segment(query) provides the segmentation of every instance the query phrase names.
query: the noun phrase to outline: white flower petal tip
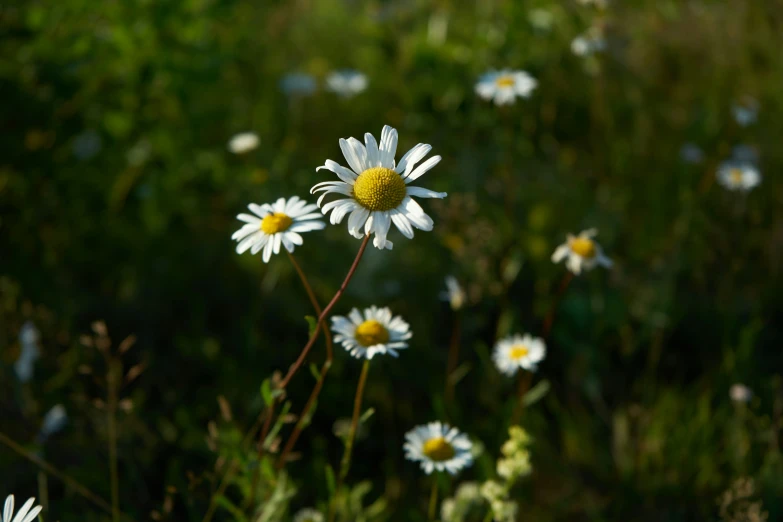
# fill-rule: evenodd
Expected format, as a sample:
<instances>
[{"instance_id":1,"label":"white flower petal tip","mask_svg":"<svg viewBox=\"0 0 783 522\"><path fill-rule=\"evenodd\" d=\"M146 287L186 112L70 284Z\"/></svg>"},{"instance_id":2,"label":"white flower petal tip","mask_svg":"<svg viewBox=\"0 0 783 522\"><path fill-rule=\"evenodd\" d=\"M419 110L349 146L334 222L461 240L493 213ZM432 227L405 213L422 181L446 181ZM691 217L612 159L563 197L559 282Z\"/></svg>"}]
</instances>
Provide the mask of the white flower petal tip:
<instances>
[{"instance_id":1,"label":"white flower petal tip","mask_svg":"<svg viewBox=\"0 0 783 522\"><path fill-rule=\"evenodd\" d=\"M597 229L592 228L583 231L577 236L568 235L566 242L558 246L551 256L552 262L559 263L565 259L566 268L574 274L579 275L584 271L588 271L600 265L606 268L611 268L614 264L609 258L605 256L601 247L593 238L598 234Z\"/></svg>"},{"instance_id":2,"label":"white flower petal tip","mask_svg":"<svg viewBox=\"0 0 783 522\"><path fill-rule=\"evenodd\" d=\"M373 306L365 309L363 314L356 308L352 309L348 316L333 316L331 329L335 333L334 341L342 344L348 353L356 358L372 359L376 355L383 355L388 354L394 357L398 356L397 351L408 348L408 341L413 337L409 325L399 316L393 316L390 309Z\"/></svg>"},{"instance_id":3,"label":"white flower petal tip","mask_svg":"<svg viewBox=\"0 0 783 522\"><path fill-rule=\"evenodd\" d=\"M374 235L373 245L379 249L391 249L391 242L386 239L392 224L408 239L414 238L413 228L429 232L433 227L433 221L412 197L443 199L448 195L444 192L438 192L408 184L421 177L440 162L441 156L434 156L419 164L432 148L428 145L418 144L405 154L398 162L394 162L399 135L394 128L387 125L382 128L380 140L368 133L364 135L364 144L355 138L339 139L339 145L349 167L342 166L330 160L316 170L326 169L337 175L339 181L320 182L311 188L311 193L323 192L316 203L325 215L331 212L330 223L337 224L348 218L347 228L350 234L359 239L367 235ZM347 197L323 203L325 196L330 194Z\"/></svg>"},{"instance_id":4,"label":"white flower petal tip","mask_svg":"<svg viewBox=\"0 0 783 522\"><path fill-rule=\"evenodd\" d=\"M406 433L403 448L407 459L416 462L420 462L421 468L427 474L431 474L434 470L439 472L446 471L454 476L462 469L468 467L473 463L472 449L473 445L469 438L458 430L444 423L438 422L433 422L418 426Z\"/></svg>"},{"instance_id":5,"label":"white flower petal tip","mask_svg":"<svg viewBox=\"0 0 783 522\"><path fill-rule=\"evenodd\" d=\"M521 369L533 372L537 370L538 363L543 360L546 354L546 345L542 338L536 338L526 334L524 335L515 335L502 339L496 343L493 354L493 361L500 372L508 376L511 376Z\"/></svg>"},{"instance_id":6,"label":"white flower petal tip","mask_svg":"<svg viewBox=\"0 0 783 522\"><path fill-rule=\"evenodd\" d=\"M293 252L295 247L303 244L301 233L322 230L326 225L315 204L310 204L296 196L287 199L279 198L275 203L259 205L251 203L248 207L252 214L240 214L236 217L245 224L230 237L237 242L236 250L239 255L249 250L253 255L262 252L262 259L265 264L271 259L272 254L278 254L282 248L289 252Z\"/></svg>"},{"instance_id":7,"label":"white flower petal tip","mask_svg":"<svg viewBox=\"0 0 783 522\"><path fill-rule=\"evenodd\" d=\"M14 495L9 495L5 501L2 516L2 522L32 522L42 510L42 506L34 506L35 500L33 497L29 498L20 508L15 517L14 514L15 500Z\"/></svg>"},{"instance_id":8,"label":"white flower petal tip","mask_svg":"<svg viewBox=\"0 0 783 522\"><path fill-rule=\"evenodd\" d=\"M476 94L481 98L488 101L493 101L497 106L513 104L517 98L528 98L538 85L537 81L525 71L519 70L504 69L500 71L489 71L480 77L475 87Z\"/></svg>"}]
</instances>

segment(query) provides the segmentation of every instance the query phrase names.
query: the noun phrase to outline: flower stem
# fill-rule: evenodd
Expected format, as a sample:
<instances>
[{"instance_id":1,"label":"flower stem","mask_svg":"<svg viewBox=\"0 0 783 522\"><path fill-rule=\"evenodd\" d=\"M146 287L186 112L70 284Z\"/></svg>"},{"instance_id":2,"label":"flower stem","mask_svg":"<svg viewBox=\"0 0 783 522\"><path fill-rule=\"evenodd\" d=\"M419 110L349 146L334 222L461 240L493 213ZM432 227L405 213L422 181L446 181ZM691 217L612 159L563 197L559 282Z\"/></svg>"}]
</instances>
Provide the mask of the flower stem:
<instances>
[{"instance_id":1,"label":"flower stem","mask_svg":"<svg viewBox=\"0 0 783 522\"><path fill-rule=\"evenodd\" d=\"M114 357L110 358L107 373L107 435L109 448L110 485L111 489L112 519L113 522L119 522L120 518L119 513L119 484L118 467L117 444L117 426L116 422L117 400L117 384L116 379L118 375Z\"/></svg>"},{"instance_id":2,"label":"flower stem","mask_svg":"<svg viewBox=\"0 0 783 522\"><path fill-rule=\"evenodd\" d=\"M436 521L436 512L438 492L438 486L437 475L433 475L433 480L429 503L428 516L428 521Z\"/></svg>"},{"instance_id":3,"label":"flower stem","mask_svg":"<svg viewBox=\"0 0 783 522\"><path fill-rule=\"evenodd\" d=\"M544 321L542 328L542 338L546 339L551 331L558 307L569 285L573 279L574 275L571 271L566 271L558 289L555 299Z\"/></svg>"},{"instance_id":4,"label":"flower stem","mask_svg":"<svg viewBox=\"0 0 783 522\"><path fill-rule=\"evenodd\" d=\"M335 496L331 501L329 517L330 522L334 520L336 504L336 497L339 493L350 468L351 458L355 436L357 431L363 395L370 364L370 359L365 359L358 382L355 396L353 414L350 428L346 442L344 454L341 462L340 471L335 491Z\"/></svg>"},{"instance_id":5,"label":"flower stem","mask_svg":"<svg viewBox=\"0 0 783 522\"><path fill-rule=\"evenodd\" d=\"M455 384L453 380L453 374L459 362L459 349L461 329L460 326L460 314L458 311L454 316L454 320L447 362L446 373L446 380L444 394L444 402L448 405L453 398Z\"/></svg>"},{"instance_id":6,"label":"flower stem","mask_svg":"<svg viewBox=\"0 0 783 522\"><path fill-rule=\"evenodd\" d=\"M287 442L275 466L279 469L285 466L287 456L293 448L298 438L322 388L325 377L332 363L333 357L332 337L327 325L319 323L316 328L323 328L325 337L327 353L327 358L323 365L317 382L300 416L298 421ZM322 310L312 289L303 271L292 254L288 252L288 256L298 274L307 293L316 314L320 317Z\"/></svg>"}]
</instances>

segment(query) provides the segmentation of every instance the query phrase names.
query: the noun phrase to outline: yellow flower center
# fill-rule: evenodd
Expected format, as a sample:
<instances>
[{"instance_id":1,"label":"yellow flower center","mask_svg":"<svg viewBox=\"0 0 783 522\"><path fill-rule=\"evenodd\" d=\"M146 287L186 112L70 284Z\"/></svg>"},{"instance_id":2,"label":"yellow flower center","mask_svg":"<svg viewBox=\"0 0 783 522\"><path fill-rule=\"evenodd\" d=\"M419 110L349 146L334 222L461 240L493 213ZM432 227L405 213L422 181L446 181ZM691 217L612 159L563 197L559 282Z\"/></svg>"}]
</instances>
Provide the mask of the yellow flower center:
<instances>
[{"instance_id":1,"label":"yellow flower center","mask_svg":"<svg viewBox=\"0 0 783 522\"><path fill-rule=\"evenodd\" d=\"M260 225L260 229L265 233L270 235L287 230L292 225L293 221L289 216L283 213L273 213L264 217Z\"/></svg>"},{"instance_id":2,"label":"yellow flower center","mask_svg":"<svg viewBox=\"0 0 783 522\"><path fill-rule=\"evenodd\" d=\"M375 167L366 170L359 175L353 186L353 194L356 201L365 208L372 211L387 211L397 208L405 197L407 192L405 183L400 175L393 170L382 167Z\"/></svg>"},{"instance_id":3,"label":"yellow flower center","mask_svg":"<svg viewBox=\"0 0 783 522\"><path fill-rule=\"evenodd\" d=\"M731 169L729 174L730 178L733 183L738 184L742 183L743 177L743 173L741 169L737 168L732 168L734 169Z\"/></svg>"},{"instance_id":4,"label":"yellow flower center","mask_svg":"<svg viewBox=\"0 0 783 522\"><path fill-rule=\"evenodd\" d=\"M364 322L357 327L354 335L356 340L364 347L368 347L388 342L389 338L389 331L381 324L376 320L372 319Z\"/></svg>"},{"instance_id":5,"label":"yellow flower center","mask_svg":"<svg viewBox=\"0 0 783 522\"><path fill-rule=\"evenodd\" d=\"M426 441L424 444L423 449L424 454L432 460L438 462L448 460L454 457L455 453L454 447L443 437L437 437Z\"/></svg>"},{"instance_id":6,"label":"yellow flower center","mask_svg":"<svg viewBox=\"0 0 783 522\"><path fill-rule=\"evenodd\" d=\"M596 252L595 243L591 239L582 237L578 237L573 239L569 241L570 248L573 252L584 258L591 258L595 256Z\"/></svg>"},{"instance_id":7,"label":"yellow flower center","mask_svg":"<svg viewBox=\"0 0 783 522\"><path fill-rule=\"evenodd\" d=\"M513 360L518 360L528 355L529 351L528 347L523 345L514 345L509 352L509 357Z\"/></svg>"},{"instance_id":8,"label":"yellow flower center","mask_svg":"<svg viewBox=\"0 0 783 522\"><path fill-rule=\"evenodd\" d=\"M505 88L514 86L515 82L514 78L511 76L501 76L496 79L496 84L498 87Z\"/></svg>"}]
</instances>

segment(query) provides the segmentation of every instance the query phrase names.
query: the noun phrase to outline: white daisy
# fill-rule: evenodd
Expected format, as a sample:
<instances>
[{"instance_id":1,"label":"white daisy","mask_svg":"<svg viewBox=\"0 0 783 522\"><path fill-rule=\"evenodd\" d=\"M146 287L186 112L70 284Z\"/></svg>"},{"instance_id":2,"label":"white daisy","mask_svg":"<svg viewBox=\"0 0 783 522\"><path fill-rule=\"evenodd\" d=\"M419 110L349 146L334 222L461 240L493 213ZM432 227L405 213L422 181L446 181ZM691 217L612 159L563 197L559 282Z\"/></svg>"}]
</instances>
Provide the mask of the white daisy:
<instances>
[{"instance_id":1,"label":"white daisy","mask_svg":"<svg viewBox=\"0 0 783 522\"><path fill-rule=\"evenodd\" d=\"M443 300L448 302L454 311L461 309L465 304L467 297L464 290L454 276L447 276L445 279L446 287L446 291L440 293L440 298Z\"/></svg>"},{"instance_id":2,"label":"white daisy","mask_svg":"<svg viewBox=\"0 0 783 522\"><path fill-rule=\"evenodd\" d=\"M346 98L354 96L362 92L367 88L368 82L367 77L361 72L354 70L340 70L331 72L326 79L327 88L331 91L341 96Z\"/></svg>"},{"instance_id":3,"label":"white daisy","mask_svg":"<svg viewBox=\"0 0 783 522\"><path fill-rule=\"evenodd\" d=\"M515 70L505 69L500 71L490 71L481 76L475 87L476 92L483 100L490 100L494 99L496 105L514 104L516 97L528 98L537 85L537 81L526 72L521 70Z\"/></svg>"},{"instance_id":4,"label":"white daisy","mask_svg":"<svg viewBox=\"0 0 783 522\"><path fill-rule=\"evenodd\" d=\"M357 308L353 308L347 317L341 316L332 316L332 329L336 334L333 341L342 343L344 347L353 357L371 359L377 354L387 354L398 357L397 351L408 347L407 341L413 336L408 324L399 316L393 317L389 308L379 308L375 306L365 309L363 317Z\"/></svg>"},{"instance_id":5,"label":"white daisy","mask_svg":"<svg viewBox=\"0 0 783 522\"><path fill-rule=\"evenodd\" d=\"M738 402L746 403L750 401L753 395L752 390L743 384L738 383L731 386L729 392L730 397L733 401Z\"/></svg>"},{"instance_id":6,"label":"white daisy","mask_svg":"<svg viewBox=\"0 0 783 522\"><path fill-rule=\"evenodd\" d=\"M761 176L756 167L749 163L733 161L726 161L719 166L716 175L719 183L729 190L748 191L758 185L761 181Z\"/></svg>"},{"instance_id":7,"label":"white daisy","mask_svg":"<svg viewBox=\"0 0 783 522\"><path fill-rule=\"evenodd\" d=\"M245 132L234 135L230 140L228 144L228 148L232 153L239 154L245 153L257 148L259 141L258 136L252 132Z\"/></svg>"},{"instance_id":8,"label":"white daisy","mask_svg":"<svg viewBox=\"0 0 783 522\"><path fill-rule=\"evenodd\" d=\"M544 359L546 352L546 347L543 339L533 337L526 333L524 336L518 335L507 337L498 341L495 346L493 355L493 359L499 371L509 376L513 375L521 368L533 372L537 370L537 364Z\"/></svg>"},{"instance_id":9,"label":"white daisy","mask_svg":"<svg viewBox=\"0 0 783 522\"><path fill-rule=\"evenodd\" d=\"M336 174L342 180L318 183L311 189L311 193L324 191L317 203L320 207L325 196L330 193L341 194L349 197L328 202L321 207L324 215L331 211L330 222L338 225L348 213L348 229L350 234L360 239L365 235L376 234L373 243L379 249L391 249L393 245L386 237L392 222L406 238L414 238L414 228L426 231L433 230L433 221L412 197L443 198L448 194L409 185L440 162L441 156L434 156L415 167L431 150L430 145L420 143L408 151L397 164L394 159L398 140L397 131L388 125L382 128L380 146L369 132L365 134L365 145L354 138L340 139L340 147L350 167L346 168L331 160L326 160L325 165L315 170L326 169Z\"/></svg>"},{"instance_id":10,"label":"white daisy","mask_svg":"<svg viewBox=\"0 0 783 522\"><path fill-rule=\"evenodd\" d=\"M63 427L67 424L68 418L65 407L61 404L58 404L53 407L45 414L40 431L39 436L41 439L45 439L63 429Z\"/></svg>"},{"instance_id":11,"label":"white daisy","mask_svg":"<svg viewBox=\"0 0 783 522\"><path fill-rule=\"evenodd\" d=\"M272 254L279 254L281 243L289 252L293 252L295 245L301 245L303 241L300 233L324 229L325 223L320 219L322 214L315 212L318 207L295 196L288 199L280 198L273 204L256 205L252 203L247 206L254 215L246 214L240 214L236 217L247 224L232 235L232 239L239 241L236 250L240 255L249 249L254 255L263 249L263 262L268 262Z\"/></svg>"},{"instance_id":12,"label":"white daisy","mask_svg":"<svg viewBox=\"0 0 783 522\"><path fill-rule=\"evenodd\" d=\"M14 365L14 369L20 382L24 383L28 382L32 379L34 370L34 363L40 356L39 342L40 340L40 332L32 321L28 320L23 325L19 334L20 352L19 356Z\"/></svg>"},{"instance_id":13,"label":"white daisy","mask_svg":"<svg viewBox=\"0 0 783 522\"><path fill-rule=\"evenodd\" d=\"M34 520L42 510L41 506L33 507L35 499L33 498L29 498L14 517L14 495L9 495L6 499L4 506L1 522L30 522Z\"/></svg>"},{"instance_id":14,"label":"white daisy","mask_svg":"<svg viewBox=\"0 0 783 522\"><path fill-rule=\"evenodd\" d=\"M577 36L571 43L571 50L575 55L584 57L605 50L606 46L606 42L603 36L602 31L599 27L593 27L581 35Z\"/></svg>"},{"instance_id":15,"label":"white daisy","mask_svg":"<svg viewBox=\"0 0 783 522\"><path fill-rule=\"evenodd\" d=\"M324 516L318 511L312 508L304 508L297 512L294 517L293 522L324 522Z\"/></svg>"},{"instance_id":16,"label":"white daisy","mask_svg":"<svg viewBox=\"0 0 783 522\"><path fill-rule=\"evenodd\" d=\"M573 273L579 275L583 269L590 270L599 265L609 268L613 265L612 261L604 255L600 246L592 238L597 235L597 229L589 229L581 232L577 237L570 234L567 235L567 241L556 249L551 258L554 263L558 263L566 257L566 267Z\"/></svg>"},{"instance_id":17,"label":"white daisy","mask_svg":"<svg viewBox=\"0 0 783 522\"><path fill-rule=\"evenodd\" d=\"M473 458L471 453L472 443L466 435L444 423L438 422L432 422L425 425L418 426L406 433L403 448L407 459L421 462L421 467L427 474L431 474L433 470L440 471L446 470L453 475L463 468L467 467L472 464Z\"/></svg>"},{"instance_id":18,"label":"white daisy","mask_svg":"<svg viewBox=\"0 0 783 522\"><path fill-rule=\"evenodd\" d=\"M746 97L739 103L735 103L732 107L732 111L735 121L741 126L746 127L756 122L759 109L759 105L758 101L750 97Z\"/></svg>"}]
</instances>

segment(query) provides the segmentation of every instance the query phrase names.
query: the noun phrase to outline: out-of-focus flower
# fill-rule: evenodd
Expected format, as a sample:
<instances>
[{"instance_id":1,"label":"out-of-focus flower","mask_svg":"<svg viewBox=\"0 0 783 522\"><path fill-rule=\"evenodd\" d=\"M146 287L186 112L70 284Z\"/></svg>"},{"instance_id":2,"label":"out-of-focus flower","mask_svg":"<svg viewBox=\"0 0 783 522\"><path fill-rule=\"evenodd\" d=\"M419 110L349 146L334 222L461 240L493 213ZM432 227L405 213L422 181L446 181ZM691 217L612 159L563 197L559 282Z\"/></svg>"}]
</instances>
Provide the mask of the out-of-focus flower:
<instances>
[{"instance_id":1,"label":"out-of-focus flower","mask_svg":"<svg viewBox=\"0 0 783 522\"><path fill-rule=\"evenodd\" d=\"M332 329L335 333L334 341L340 343L353 357L371 359L377 354L388 354L398 358L397 350L408 348L408 341L412 336L409 325L399 316L393 317L389 308L379 308L374 305L364 310L363 317L357 308L352 309L348 316L332 316Z\"/></svg>"},{"instance_id":2,"label":"out-of-focus flower","mask_svg":"<svg viewBox=\"0 0 783 522\"><path fill-rule=\"evenodd\" d=\"M414 236L413 228L426 231L431 231L435 223L412 197L444 199L448 194L410 185L440 162L441 156L434 156L415 167L431 150L431 145L419 144L410 150L395 164L395 156L398 139L397 131L388 125L382 128L380 146L369 132L365 134L365 145L354 138L340 139L340 147L350 167L346 168L331 160L326 160L325 165L315 170L325 169L334 173L342 180L318 183L311 189L311 193L324 191L317 203L320 207L325 196L330 193L344 195L348 197L331 201L321 206L324 214L331 212L330 220L332 224L339 224L348 214L348 233L360 240L366 235L375 234L373 245L379 249L392 249L393 243L386 238L392 222L404 236L410 239Z\"/></svg>"},{"instance_id":3,"label":"out-of-focus flower","mask_svg":"<svg viewBox=\"0 0 783 522\"><path fill-rule=\"evenodd\" d=\"M294 517L293 522L324 522L324 516L318 511L312 508L304 508L297 512Z\"/></svg>"},{"instance_id":4,"label":"out-of-focus flower","mask_svg":"<svg viewBox=\"0 0 783 522\"><path fill-rule=\"evenodd\" d=\"M331 91L343 97L348 98L352 97L362 92L367 88L368 82L367 77L361 72L354 70L342 70L332 72L327 76L326 81L327 88Z\"/></svg>"},{"instance_id":5,"label":"out-of-focus flower","mask_svg":"<svg viewBox=\"0 0 783 522\"><path fill-rule=\"evenodd\" d=\"M100 135L94 130L86 130L77 136L74 140L72 146L73 153L78 159L85 160L91 159L99 153L102 147L102 140Z\"/></svg>"},{"instance_id":6,"label":"out-of-focus flower","mask_svg":"<svg viewBox=\"0 0 783 522\"><path fill-rule=\"evenodd\" d=\"M542 339L525 334L524 336L518 335L507 337L498 341L495 347L493 355L493 359L499 371L509 376L514 375L520 368L530 371L536 371L538 363L545 357L546 351L546 346Z\"/></svg>"},{"instance_id":7,"label":"out-of-focus flower","mask_svg":"<svg viewBox=\"0 0 783 522\"><path fill-rule=\"evenodd\" d=\"M571 43L571 50L575 55L583 57L605 50L606 46L606 42L601 29L597 27L593 27L583 34L576 37Z\"/></svg>"},{"instance_id":8,"label":"out-of-focus flower","mask_svg":"<svg viewBox=\"0 0 783 522\"><path fill-rule=\"evenodd\" d=\"M758 101L750 97L745 97L740 103L735 103L732 107L732 113L736 122L741 126L746 127L756 122L758 117L759 105Z\"/></svg>"},{"instance_id":9,"label":"out-of-focus flower","mask_svg":"<svg viewBox=\"0 0 783 522\"><path fill-rule=\"evenodd\" d=\"M485 100L494 100L495 104L499 106L514 103L517 97L524 98L528 98L536 87L538 82L525 71L519 70L504 69L500 71L490 71L481 76L475 87L475 90L478 96Z\"/></svg>"},{"instance_id":10,"label":"out-of-focus flower","mask_svg":"<svg viewBox=\"0 0 783 522\"><path fill-rule=\"evenodd\" d=\"M752 390L743 384L737 383L730 387L729 394L732 401L738 402L745 403L749 402L752 398L753 394Z\"/></svg>"},{"instance_id":11,"label":"out-of-focus flower","mask_svg":"<svg viewBox=\"0 0 783 522\"><path fill-rule=\"evenodd\" d=\"M692 143L686 143L681 147L680 152L680 156L683 161L690 164L697 164L701 163L704 159L704 153L701 148L696 145Z\"/></svg>"},{"instance_id":12,"label":"out-of-focus flower","mask_svg":"<svg viewBox=\"0 0 783 522\"><path fill-rule=\"evenodd\" d=\"M440 293L440 298L443 300L448 302L453 310L456 311L462 308L466 301L466 293L454 276L449 275L445 279L446 287L446 291Z\"/></svg>"},{"instance_id":13,"label":"out-of-focus flower","mask_svg":"<svg viewBox=\"0 0 783 522\"><path fill-rule=\"evenodd\" d=\"M259 144L259 138L254 132L244 132L235 135L228 141L228 148L232 153L241 154L248 152L257 148Z\"/></svg>"},{"instance_id":14,"label":"out-of-focus flower","mask_svg":"<svg viewBox=\"0 0 783 522\"><path fill-rule=\"evenodd\" d=\"M14 495L9 495L5 501L2 516L2 522L32 522L42 510L42 506L37 506L33 507L35 499L31 497L20 508L15 517L14 516Z\"/></svg>"},{"instance_id":15,"label":"out-of-focus flower","mask_svg":"<svg viewBox=\"0 0 783 522\"><path fill-rule=\"evenodd\" d=\"M597 235L597 229L588 229L575 236L568 234L566 243L559 246L552 255L552 261L556 264L566 258L566 268L576 275L580 274L583 269L588 271L600 265L610 269L613 265L612 261L604 255L600 246L592 238Z\"/></svg>"},{"instance_id":16,"label":"out-of-focus flower","mask_svg":"<svg viewBox=\"0 0 783 522\"><path fill-rule=\"evenodd\" d=\"M747 192L761 183L761 176L758 170L752 164L733 161L726 161L719 166L716 175L719 183L729 190L742 191Z\"/></svg>"},{"instance_id":17,"label":"out-of-focus flower","mask_svg":"<svg viewBox=\"0 0 783 522\"><path fill-rule=\"evenodd\" d=\"M311 95L315 92L317 87L315 78L310 75L302 73L291 73L283 77L280 83L281 88L288 96L306 96Z\"/></svg>"},{"instance_id":18,"label":"out-of-focus flower","mask_svg":"<svg viewBox=\"0 0 783 522\"><path fill-rule=\"evenodd\" d=\"M478 483L469 481L461 484L457 487L454 497L444 499L441 505L441 518L443 522L464 522L469 513L473 507L480 505L483 501Z\"/></svg>"},{"instance_id":19,"label":"out-of-focus flower","mask_svg":"<svg viewBox=\"0 0 783 522\"><path fill-rule=\"evenodd\" d=\"M447 471L453 475L462 469L472 464L473 458L471 452L472 444L467 436L446 424L439 422L432 422L425 425L418 426L405 435L406 442L403 446L407 460L419 461L423 470L428 474L434 471Z\"/></svg>"},{"instance_id":20,"label":"out-of-focus flower","mask_svg":"<svg viewBox=\"0 0 783 522\"><path fill-rule=\"evenodd\" d=\"M482 484L480 491L481 495L489 502L491 503L504 499L507 493L506 488L502 484L495 480L488 480Z\"/></svg>"},{"instance_id":21,"label":"out-of-focus flower","mask_svg":"<svg viewBox=\"0 0 783 522\"><path fill-rule=\"evenodd\" d=\"M537 8L529 11L528 14L528 20L533 28L542 31L548 31L551 29L554 22L554 17L551 11L541 8Z\"/></svg>"},{"instance_id":22,"label":"out-of-focus flower","mask_svg":"<svg viewBox=\"0 0 783 522\"><path fill-rule=\"evenodd\" d=\"M320 213L314 211L318 209L315 204L310 204L295 195L287 200L281 197L273 204L267 204L259 205L251 203L248 207L254 215L246 214L240 214L236 217L247 224L232 235L232 239L239 241L236 250L240 255L249 249L254 255L263 249L263 262L268 262L272 254L278 254L282 244L290 253L294 251L295 245L303 245L303 240L300 233L323 229L326 225L321 219Z\"/></svg>"},{"instance_id":23,"label":"out-of-focus flower","mask_svg":"<svg viewBox=\"0 0 783 522\"><path fill-rule=\"evenodd\" d=\"M65 407L61 404L58 404L53 407L45 414L39 434L39 439L44 442L47 438L61 430L67 423L68 419Z\"/></svg>"},{"instance_id":24,"label":"out-of-focus flower","mask_svg":"<svg viewBox=\"0 0 783 522\"><path fill-rule=\"evenodd\" d=\"M20 354L14 365L15 372L20 382L24 383L29 382L33 375L35 362L40 356L40 350L38 345L40 338L40 333L33 322L29 320L23 324L19 334Z\"/></svg>"}]
</instances>

